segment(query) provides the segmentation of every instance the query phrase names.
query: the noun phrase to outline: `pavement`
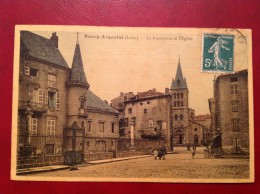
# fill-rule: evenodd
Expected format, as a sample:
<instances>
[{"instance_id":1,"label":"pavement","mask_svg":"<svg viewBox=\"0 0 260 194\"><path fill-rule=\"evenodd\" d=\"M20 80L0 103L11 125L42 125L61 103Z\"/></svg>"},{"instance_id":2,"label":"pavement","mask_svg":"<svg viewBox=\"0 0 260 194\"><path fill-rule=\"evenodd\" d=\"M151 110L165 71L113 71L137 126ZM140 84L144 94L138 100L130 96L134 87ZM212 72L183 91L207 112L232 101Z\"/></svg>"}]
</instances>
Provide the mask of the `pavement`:
<instances>
[{"instance_id":1,"label":"pavement","mask_svg":"<svg viewBox=\"0 0 260 194\"><path fill-rule=\"evenodd\" d=\"M72 166L64 165L54 165L50 166L36 167L31 168L17 169L17 175L28 174L36 173L47 172L61 170L66 169L70 169L71 167ZM128 160L143 158L148 157L152 157L152 155L138 155L140 156L135 156L119 158L106 159L102 160L90 161L83 164L81 164L78 166L94 165L108 163L121 161Z\"/></svg>"}]
</instances>

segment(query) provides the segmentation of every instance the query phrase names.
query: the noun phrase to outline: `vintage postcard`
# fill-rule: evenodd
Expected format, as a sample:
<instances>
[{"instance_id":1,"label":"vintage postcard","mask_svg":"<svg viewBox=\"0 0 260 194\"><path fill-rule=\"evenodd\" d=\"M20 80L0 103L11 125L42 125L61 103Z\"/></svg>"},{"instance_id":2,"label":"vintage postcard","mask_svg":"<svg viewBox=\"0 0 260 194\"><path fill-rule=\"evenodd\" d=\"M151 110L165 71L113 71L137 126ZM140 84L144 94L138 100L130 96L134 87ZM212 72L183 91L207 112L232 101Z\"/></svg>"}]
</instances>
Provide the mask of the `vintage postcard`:
<instances>
[{"instance_id":1,"label":"vintage postcard","mask_svg":"<svg viewBox=\"0 0 260 194\"><path fill-rule=\"evenodd\" d=\"M251 29L160 28L100 27L80 26L39 26L17 25L15 31L14 76L13 87L12 155L11 180L60 181L84 181L143 182L244 183L254 182L254 141L253 108L252 55Z\"/></svg>"}]
</instances>

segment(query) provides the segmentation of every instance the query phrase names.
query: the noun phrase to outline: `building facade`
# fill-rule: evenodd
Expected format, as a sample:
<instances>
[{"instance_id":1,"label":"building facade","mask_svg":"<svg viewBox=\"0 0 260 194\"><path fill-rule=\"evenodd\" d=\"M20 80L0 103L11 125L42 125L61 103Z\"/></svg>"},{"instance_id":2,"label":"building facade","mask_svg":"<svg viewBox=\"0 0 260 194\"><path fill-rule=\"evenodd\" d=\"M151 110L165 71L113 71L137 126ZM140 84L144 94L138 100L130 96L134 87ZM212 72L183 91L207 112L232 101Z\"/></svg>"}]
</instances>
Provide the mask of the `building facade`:
<instances>
[{"instance_id":1,"label":"building facade","mask_svg":"<svg viewBox=\"0 0 260 194\"><path fill-rule=\"evenodd\" d=\"M248 97L248 74L247 70L243 70L233 74L223 75L218 76L214 82L214 98L209 99L209 104L211 115L212 123L212 127L215 132L218 129L220 129L222 133L222 145L223 149L231 150L238 153L241 149L248 150L249 146L249 120Z\"/></svg>"},{"instance_id":2,"label":"building facade","mask_svg":"<svg viewBox=\"0 0 260 194\"><path fill-rule=\"evenodd\" d=\"M149 147L155 147L162 144L166 146L168 150L173 150L173 146L185 146L193 143L195 134L199 139L199 145L201 145L207 140L209 131L209 124L205 122L196 121L195 111L189 107L189 92L186 80L183 76L180 61L179 62L177 68L175 79L172 80L171 89L166 88L164 93L158 92L154 89L144 92L139 92L130 98L126 97L118 97L112 100L112 106L117 108L118 99L125 100L119 102L122 104L121 109L120 132L120 138L130 138L132 124L134 128L134 137L136 141L140 142L141 140L146 141L150 141ZM123 96L123 92L122 94L119 96Z\"/></svg>"},{"instance_id":3,"label":"building facade","mask_svg":"<svg viewBox=\"0 0 260 194\"><path fill-rule=\"evenodd\" d=\"M20 63L18 106L18 156L63 155L65 151L74 149L81 150L86 153L95 152L107 152L112 150L116 151L116 147L119 131L118 112L112 108L89 90L90 86L88 82L84 71L79 42L77 40L71 69L58 49L58 37L55 32L50 39L45 38L29 31L21 31L20 42ZM73 141L73 135L76 137ZM73 130L77 132L73 134Z\"/></svg>"}]
</instances>

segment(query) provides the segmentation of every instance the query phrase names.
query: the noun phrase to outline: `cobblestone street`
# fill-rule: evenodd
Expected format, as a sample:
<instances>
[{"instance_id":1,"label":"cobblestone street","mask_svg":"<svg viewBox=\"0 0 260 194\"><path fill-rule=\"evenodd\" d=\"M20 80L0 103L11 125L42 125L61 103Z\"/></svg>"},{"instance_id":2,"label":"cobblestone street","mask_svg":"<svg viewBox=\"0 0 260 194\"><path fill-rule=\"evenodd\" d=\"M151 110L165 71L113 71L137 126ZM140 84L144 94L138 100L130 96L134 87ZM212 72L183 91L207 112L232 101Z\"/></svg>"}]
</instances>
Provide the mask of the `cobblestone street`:
<instances>
[{"instance_id":1,"label":"cobblestone street","mask_svg":"<svg viewBox=\"0 0 260 194\"><path fill-rule=\"evenodd\" d=\"M191 153L185 150L185 148L178 148L174 149L179 153L166 155L166 160L155 160L151 157L142 158L102 164L80 166L78 170L74 171L64 170L59 171L42 173L27 175L25 176L44 177L85 177L97 178L101 177L112 178L146 178L185 179L244 179L249 178L249 159L234 158L224 159L205 159L203 153L203 148L198 148L195 158L192 158Z\"/></svg>"}]
</instances>

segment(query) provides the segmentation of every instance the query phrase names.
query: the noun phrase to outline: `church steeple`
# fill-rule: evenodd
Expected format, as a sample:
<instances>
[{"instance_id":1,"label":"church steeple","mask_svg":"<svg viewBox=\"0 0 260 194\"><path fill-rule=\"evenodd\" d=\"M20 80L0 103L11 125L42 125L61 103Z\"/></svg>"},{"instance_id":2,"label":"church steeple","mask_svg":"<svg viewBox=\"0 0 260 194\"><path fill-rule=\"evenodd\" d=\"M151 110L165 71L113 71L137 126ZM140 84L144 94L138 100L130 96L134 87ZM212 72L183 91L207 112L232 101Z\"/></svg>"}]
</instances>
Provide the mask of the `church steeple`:
<instances>
[{"instance_id":1,"label":"church steeple","mask_svg":"<svg viewBox=\"0 0 260 194\"><path fill-rule=\"evenodd\" d=\"M76 86L83 87L88 89L90 85L89 84L87 81L84 70L83 65L81 54L80 47L78 40L78 33L77 36L77 40L75 49L74 54L72 65L72 68L70 74L68 85L71 86Z\"/></svg>"},{"instance_id":2,"label":"church steeple","mask_svg":"<svg viewBox=\"0 0 260 194\"><path fill-rule=\"evenodd\" d=\"M185 89L189 88L187 86L186 80L183 76L180 62L180 57L179 60L176 73L175 80L173 79L172 81L171 90L176 89Z\"/></svg>"}]
</instances>

